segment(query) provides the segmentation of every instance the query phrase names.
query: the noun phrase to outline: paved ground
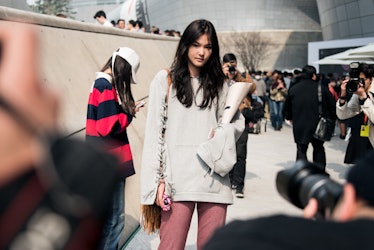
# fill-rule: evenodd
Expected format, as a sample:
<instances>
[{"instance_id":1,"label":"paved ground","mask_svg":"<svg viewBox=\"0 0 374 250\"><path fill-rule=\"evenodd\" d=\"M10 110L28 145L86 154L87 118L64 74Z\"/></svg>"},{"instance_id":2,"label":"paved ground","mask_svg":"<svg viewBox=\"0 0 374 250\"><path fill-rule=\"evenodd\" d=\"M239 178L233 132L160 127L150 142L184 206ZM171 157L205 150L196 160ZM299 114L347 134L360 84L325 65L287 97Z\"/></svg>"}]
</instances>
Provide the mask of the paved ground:
<instances>
[{"instance_id":1,"label":"paved ground","mask_svg":"<svg viewBox=\"0 0 374 250\"><path fill-rule=\"evenodd\" d=\"M275 178L278 171L291 167L294 163L296 152L296 147L293 141L292 128L286 125L283 127L282 131L274 131L268 123L267 131L257 135L249 134L248 143L247 168L244 193L245 195L244 199L235 198L234 203L228 209L227 222L237 219L244 219L277 213L282 213L296 215L301 215L301 210L295 207L279 196L275 184ZM325 147L327 158L327 171L333 179L342 182L346 172L349 167L343 163L344 156L347 143L336 136L329 142L325 143ZM150 250L157 249L159 240L157 235L147 235L140 229L135 236L127 245L124 249L129 250ZM196 233L197 225L196 216L194 216L188 237L186 246L186 250L196 250ZM312 147L308 151L308 159L311 159Z\"/></svg>"}]
</instances>

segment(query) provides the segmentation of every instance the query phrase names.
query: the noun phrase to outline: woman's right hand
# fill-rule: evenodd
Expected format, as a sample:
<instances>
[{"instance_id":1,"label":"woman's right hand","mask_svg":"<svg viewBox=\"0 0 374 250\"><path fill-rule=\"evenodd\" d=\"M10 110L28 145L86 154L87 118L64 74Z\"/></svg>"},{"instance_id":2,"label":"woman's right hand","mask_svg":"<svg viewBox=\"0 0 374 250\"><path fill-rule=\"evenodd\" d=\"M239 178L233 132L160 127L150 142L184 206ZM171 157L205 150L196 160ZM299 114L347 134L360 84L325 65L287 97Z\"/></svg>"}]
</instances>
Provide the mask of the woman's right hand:
<instances>
[{"instance_id":1,"label":"woman's right hand","mask_svg":"<svg viewBox=\"0 0 374 250\"><path fill-rule=\"evenodd\" d=\"M162 180L159 184L157 191L156 199L155 201L158 206L162 207L164 206L163 199L163 195L165 191L165 182L163 181Z\"/></svg>"}]
</instances>

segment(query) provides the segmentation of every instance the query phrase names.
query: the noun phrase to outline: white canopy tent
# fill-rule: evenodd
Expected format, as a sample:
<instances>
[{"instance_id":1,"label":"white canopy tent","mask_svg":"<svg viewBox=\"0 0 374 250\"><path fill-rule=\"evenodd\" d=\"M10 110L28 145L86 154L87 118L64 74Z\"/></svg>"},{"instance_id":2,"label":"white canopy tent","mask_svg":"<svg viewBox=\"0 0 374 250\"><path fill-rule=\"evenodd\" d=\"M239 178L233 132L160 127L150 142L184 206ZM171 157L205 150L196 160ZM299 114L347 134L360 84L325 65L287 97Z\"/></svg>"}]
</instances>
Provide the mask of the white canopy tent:
<instances>
[{"instance_id":1,"label":"white canopy tent","mask_svg":"<svg viewBox=\"0 0 374 250\"><path fill-rule=\"evenodd\" d=\"M348 65L352 62L359 62L371 64L374 64L374 44L370 44L365 46L353 49L349 49L345 51L332 55L326 57L322 59L315 62L316 64L323 65Z\"/></svg>"},{"instance_id":2,"label":"white canopy tent","mask_svg":"<svg viewBox=\"0 0 374 250\"><path fill-rule=\"evenodd\" d=\"M353 51L349 54L353 56L355 55L358 55L363 56L361 55L367 56L374 57L374 43L370 43L370 44L351 50Z\"/></svg>"},{"instance_id":3,"label":"white canopy tent","mask_svg":"<svg viewBox=\"0 0 374 250\"><path fill-rule=\"evenodd\" d=\"M317 61L314 63L321 65L349 65L350 61L342 60L341 58L347 56L351 50L352 49L348 49L348 50L332 55L325 57L324 58Z\"/></svg>"}]
</instances>

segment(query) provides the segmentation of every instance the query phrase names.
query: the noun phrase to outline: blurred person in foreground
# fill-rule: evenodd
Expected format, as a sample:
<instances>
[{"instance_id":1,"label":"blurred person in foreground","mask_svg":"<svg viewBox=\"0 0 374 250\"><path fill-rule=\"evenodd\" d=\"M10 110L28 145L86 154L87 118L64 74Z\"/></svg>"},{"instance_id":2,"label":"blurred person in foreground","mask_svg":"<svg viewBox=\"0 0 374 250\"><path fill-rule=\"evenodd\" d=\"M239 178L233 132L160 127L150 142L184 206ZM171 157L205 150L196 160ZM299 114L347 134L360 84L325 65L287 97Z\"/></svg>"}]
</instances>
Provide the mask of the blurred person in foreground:
<instances>
[{"instance_id":1,"label":"blurred person in foreground","mask_svg":"<svg viewBox=\"0 0 374 250\"><path fill-rule=\"evenodd\" d=\"M239 249L268 250L296 250L300 249L307 250L328 250L332 249L341 250L365 250L373 248L372 233L374 229L374 194L372 190L374 189L374 164L374 152L372 151L356 165L349 170L346 183L344 185L342 194L334 209L331 217L326 220L315 220L311 219L317 214L319 204L316 199L312 198L304 209L304 218L284 215L276 215L243 221L234 221L220 229L218 229L210 240L205 246L204 250Z\"/></svg>"},{"instance_id":2,"label":"blurred person in foreground","mask_svg":"<svg viewBox=\"0 0 374 250\"><path fill-rule=\"evenodd\" d=\"M71 139L59 139L57 130L58 116L58 99L55 92L42 85L38 73L37 54L37 38L30 26L23 24L0 22L0 29L0 142L0 249L96 249L99 241L103 223L106 216L111 194L114 188L113 183L117 175L115 158L100 152L83 142Z\"/></svg>"}]
</instances>

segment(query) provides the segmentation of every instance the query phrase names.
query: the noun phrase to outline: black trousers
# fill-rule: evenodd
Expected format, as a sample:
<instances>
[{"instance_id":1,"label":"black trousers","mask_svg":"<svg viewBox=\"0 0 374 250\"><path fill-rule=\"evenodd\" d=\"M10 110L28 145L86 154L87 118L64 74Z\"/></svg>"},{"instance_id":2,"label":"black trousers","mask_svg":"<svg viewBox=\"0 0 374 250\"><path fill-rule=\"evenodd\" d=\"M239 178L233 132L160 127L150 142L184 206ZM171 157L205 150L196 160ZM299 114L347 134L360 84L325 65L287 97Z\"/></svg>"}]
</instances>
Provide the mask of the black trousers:
<instances>
[{"instance_id":1,"label":"black trousers","mask_svg":"<svg viewBox=\"0 0 374 250\"><path fill-rule=\"evenodd\" d=\"M324 170L326 165L326 158L324 146L324 141L319 140L314 138L313 137L310 143L311 143L313 147L313 163L317 164L318 165ZM307 144L301 144L297 143L297 153L296 160L302 159L307 160L307 151L309 143Z\"/></svg>"},{"instance_id":2,"label":"black trousers","mask_svg":"<svg viewBox=\"0 0 374 250\"><path fill-rule=\"evenodd\" d=\"M232 170L230 171L229 175L231 182L232 185L237 186L237 188L242 189L244 186L244 182L246 171L246 165L247 147L248 133L245 129L244 131L236 143L237 159L237 161L234 166Z\"/></svg>"},{"instance_id":3,"label":"black trousers","mask_svg":"<svg viewBox=\"0 0 374 250\"><path fill-rule=\"evenodd\" d=\"M356 163L365 156L367 152L373 149L373 146L372 146L368 137L361 137L360 135L361 129L359 128L351 128L351 136L348 143L345 155L344 162L345 163L350 164L354 164Z\"/></svg>"}]
</instances>

